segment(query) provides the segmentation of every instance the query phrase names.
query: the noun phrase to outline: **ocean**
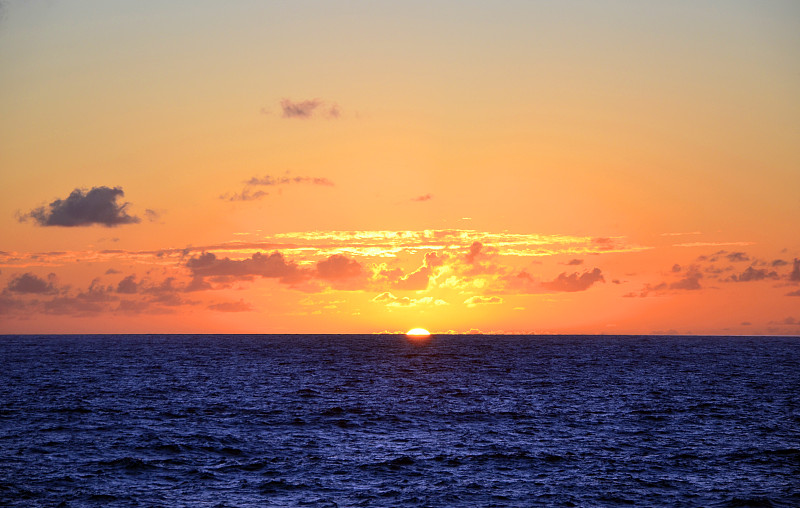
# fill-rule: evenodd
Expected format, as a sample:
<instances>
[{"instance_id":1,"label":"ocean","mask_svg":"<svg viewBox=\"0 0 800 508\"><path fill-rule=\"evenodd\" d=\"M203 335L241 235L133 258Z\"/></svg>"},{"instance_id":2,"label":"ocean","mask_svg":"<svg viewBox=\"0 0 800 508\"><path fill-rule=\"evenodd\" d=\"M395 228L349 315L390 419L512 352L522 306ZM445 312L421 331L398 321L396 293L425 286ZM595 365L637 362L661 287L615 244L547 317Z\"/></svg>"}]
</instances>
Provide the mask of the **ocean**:
<instances>
[{"instance_id":1,"label":"ocean","mask_svg":"<svg viewBox=\"0 0 800 508\"><path fill-rule=\"evenodd\" d=\"M63 335L0 337L0 505L9 506L609 506L800 506L800 337L575 336L434 336L424 341L397 335Z\"/></svg>"}]
</instances>

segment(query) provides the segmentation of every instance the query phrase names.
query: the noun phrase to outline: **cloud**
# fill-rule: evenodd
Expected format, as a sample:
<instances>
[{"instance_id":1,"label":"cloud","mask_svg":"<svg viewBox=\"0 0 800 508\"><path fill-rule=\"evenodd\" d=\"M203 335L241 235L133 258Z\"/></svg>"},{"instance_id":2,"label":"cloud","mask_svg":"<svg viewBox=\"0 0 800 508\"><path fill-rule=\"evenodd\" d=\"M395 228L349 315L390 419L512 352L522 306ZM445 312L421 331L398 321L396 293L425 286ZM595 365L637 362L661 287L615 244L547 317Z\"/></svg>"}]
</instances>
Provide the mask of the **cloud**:
<instances>
[{"instance_id":1,"label":"cloud","mask_svg":"<svg viewBox=\"0 0 800 508\"><path fill-rule=\"evenodd\" d=\"M429 193L427 194L412 198L411 201L418 202L423 202L431 200L433 198L432 194Z\"/></svg>"},{"instance_id":2,"label":"cloud","mask_svg":"<svg viewBox=\"0 0 800 508\"><path fill-rule=\"evenodd\" d=\"M317 278L322 279L328 282L336 289L361 289L366 283L366 274L361 264L355 260L340 254L334 254L324 260L317 262L315 274Z\"/></svg>"},{"instance_id":3,"label":"cloud","mask_svg":"<svg viewBox=\"0 0 800 508\"><path fill-rule=\"evenodd\" d=\"M65 200L59 199L55 200L46 207L39 207L19 217L20 222L31 219L41 226L60 226L65 227L88 226L95 224L111 227L126 224L140 223L141 219L135 216L128 215L125 209L129 203L117 204L117 198L125 195L121 187L110 188L102 186L93 188L87 191L83 189L75 189Z\"/></svg>"},{"instance_id":4,"label":"cloud","mask_svg":"<svg viewBox=\"0 0 800 508\"><path fill-rule=\"evenodd\" d=\"M14 313L18 311L24 311L26 304L22 299L18 299L10 297L4 294L0 294L0 315L5 314L10 314Z\"/></svg>"},{"instance_id":5,"label":"cloud","mask_svg":"<svg viewBox=\"0 0 800 508\"><path fill-rule=\"evenodd\" d=\"M790 316L780 321L769 321L768 324L777 325L800 325L800 319L797 319L793 317Z\"/></svg>"},{"instance_id":6,"label":"cloud","mask_svg":"<svg viewBox=\"0 0 800 508\"><path fill-rule=\"evenodd\" d=\"M119 298L112 295L112 287L103 285L98 277L91 281L89 288L85 292L81 291L78 295L78 298L88 301L98 302L115 301Z\"/></svg>"},{"instance_id":7,"label":"cloud","mask_svg":"<svg viewBox=\"0 0 800 508\"><path fill-rule=\"evenodd\" d=\"M211 289L205 279L210 278L211 282L226 283L237 281L248 281L258 277L279 279L280 283L288 284L297 289L316 291L322 288L317 284L301 286L302 283L311 282L316 279L325 281L336 289L352 290L364 288L367 274L360 263L341 254L335 254L322 261L318 261L314 269L300 267L294 261L287 261L281 252L276 251L271 254L255 253L249 258L234 260L227 257L219 259L215 254L206 252L197 257L190 258L186 263L194 278L185 291Z\"/></svg>"},{"instance_id":8,"label":"cloud","mask_svg":"<svg viewBox=\"0 0 800 508\"><path fill-rule=\"evenodd\" d=\"M53 273L49 274L46 281L32 273L28 272L13 277L7 286L7 290L15 293L32 294L46 294L55 293L57 290L55 286L56 277Z\"/></svg>"},{"instance_id":9,"label":"cloud","mask_svg":"<svg viewBox=\"0 0 800 508\"><path fill-rule=\"evenodd\" d=\"M734 274L725 279L726 282L742 282L757 281L767 279L778 279L779 277L776 271L769 271L766 269L756 269L751 266L738 275Z\"/></svg>"},{"instance_id":10,"label":"cloud","mask_svg":"<svg viewBox=\"0 0 800 508\"><path fill-rule=\"evenodd\" d=\"M227 193L220 195L220 199L231 201L250 201L259 200L271 194L268 191L252 189L261 186L274 187L295 184L300 184L315 185L332 187L336 184L329 179L324 177L317 177L301 176L293 177L289 176L275 177L271 175L266 175L262 177L252 177L245 182L245 186L240 193Z\"/></svg>"},{"instance_id":11,"label":"cloud","mask_svg":"<svg viewBox=\"0 0 800 508\"><path fill-rule=\"evenodd\" d=\"M507 275L501 278L504 284L504 291L516 293L534 293L541 292L541 287L533 276L524 269L513 275Z\"/></svg>"},{"instance_id":12,"label":"cloud","mask_svg":"<svg viewBox=\"0 0 800 508\"><path fill-rule=\"evenodd\" d=\"M430 268L424 266L411 273L401 278L394 282L394 286L398 289L406 290L421 291L427 289L429 284L431 271Z\"/></svg>"},{"instance_id":13,"label":"cloud","mask_svg":"<svg viewBox=\"0 0 800 508\"><path fill-rule=\"evenodd\" d=\"M800 259L795 258L793 261L793 269L789 276L789 280L792 281L796 282L800 282Z\"/></svg>"},{"instance_id":14,"label":"cloud","mask_svg":"<svg viewBox=\"0 0 800 508\"><path fill-rule=\"evenodd\" d=\"M71 315L77 317L100 313L105 310L105 306L100 302L88 300L76 297L65 296L53 298L52 300L44 302L43 309L45 313L60 315Z\"/></svg>"},{"instance_id":15,"label":"cloud","mask_svg":"<svg viewBox=\"0 0 800 508\"><path fill-rule=\"evenodd\" d=\"M389 292L385 292L378 295L371 300L374 302L383 303L388 306L395 307L404 307L413 306L416 301L407 297L397 297Z\"/></svg>"},{"instance_id":16,"label":"cloud","mask_svg":"<svg viewBox=\"0 0 800 508\"><path fill-rule=\"evenodd\" d=\"M427 289L434 269L435 268L443 265L445 261L444 256L440 255L435 252L429 252L424 255L423 265L413 272L394 281L393 286L398 289L407 290L414 290L419 291Z\"/></svg>"},{"instance_id":17,"label":"cloud","mask_svg":"<svg viewBox=\"0 0 800 508\"><path fill-rule=\"evenodd\" d=\"M742 252L731 252L726 256L730 261L735 262L743 262L748 261L751 259L749 257L746 253Z\"/></svg>"},{"instance_id":18,"label":"cloud","mask_svg":"<svg viewBox=\"0 0 800 508\"><path fill-rule=\"evenodd\" d=\"M660 236L677 236L694 235L698 235L703 234L699 231L694 231L692 232L673 232L661 233Z\"/></svg>"},{"instance_id":19,"label":"cloud","mask_svg":"<svg viewBox=\"0 0 800 508\"><path fill-rule=\"evenodd\" d=\"M297 101L293 101L290 99L281 99L280 104L283 118L290 119L308 119L314 117L319 111L322 116L331 119L338 119L341 115L341 110L338 104L326 102L320 99L316 99Z\"/></svg>"},{"instance_id":20,"label":"cloud","mask_svg":"<svg viewBox=\"0 0 800 508\"><path fill-rule=\"evenodd\" d=\"M771 266L776 267L788 265L788 262L784 260L780 259L776 259L771 262Z\"/></svg>"},{"instance_id":21,"label":"cloud","mask_svg":"<svg viewBox=\"0 0 800 508\"><path fill-rule=\"evenodd\" d=\"M499 297L493 296L472 296L463 302L469 307L475 307L479 305L492 304L503 304L503 299Z\"/></svg>"},{"instance_id":22,"label":"cloud","mask_svg":"<svg viewBox=\"0 0 800 508\"><path fill-rule=\"evenodd\" d=\"M595 268L591 271L587 271L579 275L577 271L567 276L566 272L562 273L555 279L549 282L543 282L542 286L547 289L555 291L575 292L586 290L596 282L605 282L600 268Z\"/></svg>"},{"instance_id":23,"label":"cloud","mask_svg":"<svg viewBox=\"0 0 800 508\"><path fill-rule=\"evenodd\" d=\"M413 307L419 305L433 305L437 306L448 305L446 301L439 299L435 299L432 297L426 297L419 299L414 299L406 297L398 297L389 292L383 292L372 299L373 302L382 303L390 307Z\"/></svg>"},{"instance_id":24,"label":"cloud","mask_svg":"<svg viewBox=\"0 0 800 508\"><path fill-rule=\"evenodd\" d=\"M200 276L194 276L190 282L183 290L187 292L200 291L210 290L214 288Z\"/></svg>"},{"instance_id":25,"label":"cloud","mask_svg":"<svg viewBox=\"0 0 800 508\"><path fill-rule=\"evenodd\" d=\"M248 312L254 310L252 306L248 303L240 299L238 302L223 302L215 304L210 305L207 307L208 309L220 312Z\"/></svg>"},{"instance_id":26,"label":"cloud","mask_svg":"<svg viewBox=\"0 0 800 508\"><path fill-rule=\"evenodd\" d=\"M259 200L269 195L269 193L264 191L256 191L254 193L251 189L245 188L239 193L234 193L232 194L228 193L220 195L220 199L231 201L250 201Z\"/></svg>"},{"instance_id":27,"label":"cloud","mask_svg":"<svg viewBox=\"0 0 800 508\"><path fill-rule=\"evenodd\" d=\"M793 296L800 297L800 290L798 290L786 294L786 296Z\"/></svg>"},{"instance_id":28,"label":"cloud","mask_svg":"<svg viewBox=\"0 0 800 508\"><path fill-rule=\"evenodd\" d=\"M289 99L284 99L280 101L282 112L284 118L310 118L316 108L320 106L321 102L319 99L307 100L295 102Z\"/></svg>"},{"instance_id":29,"label":"cloud","mask_svg":"<svg viewBox=\"0 0 800 508\"><path fill-rule=\"evenodd\" d=\"M475 241L470 245L469 251L465 258L466 262L472 265L480 255L481 250L483 246L481 242Z\"/></svg>"},{"instance_id":30,"label":"cloud","mask_svg":"<svg viewBox=\"0 0 800 508\"><path fill-rule=\"evenodd\" d=\"M210 277L240 279L248 280L256 276L267 278L277 278L284 283L293 283L305 278L305 274L295 263L286 261L281 253L277 252L267 255L255 252L250 258L239 260L232 260L227 257L220 259L213 253L204 253L198 257L193 257L188 260L186 265L195 277Z\"/></svg>"},{"instance_id":31,"label":"cloud","mask_svg":"<svg viewBox=\"0 0 800 508\"><path fill-rule=\"evenodd\" d=\"M578 259L576 258L564 263L565 265L574 266L581 265L583 264L583 260L582 259Z\"/></svg>"},{"instance_id":32,"label":"cloud","mask_svg":"<svg viewBox=\"0 0 800 508\"><path fill-rule=\"evenodd\" d=\"M253 177L245 182L247 185L256 186L274 186L292 184L310 184L328 186L334 186L335 184L330 179L322 177L313 177L303 176L291 177L287 176L281 177L274 177L270 175L266 175L263 177Z\"/></svg>"},{"instance_id":33,"label":"cloud","mask_svg":"<svg viewBox=\"0 0 800 508\"><path fill-rule=\"evenodd\" d=\"M135 279L135 275L129 275L120 281L117 286L116 292L124 294L133 294L137 293L138 289L138 285Z\"/></svg>"},{"instance_id":34,"label":"cloud","mask_svg":"<svg viewBox=\"0 0 800 508\"><path fill-rule=\"evenodd\" d=\"M694 269L691 269L685 277L676 282L670 284L669 289L688 290L698 290L702 288L699 281L702 277L702 274ZM660 285L652 289L658 290L662 286Z\"/></svg>"},{"instance_id":35,"label":"cloud","mask_svg":"<svg viewBox=\"0 0 800 508\"><path fill-rule=\"evenodd\" d=\"M316 267L318 276L323 279L337 279L354 277L362 274L362 266L358 262L343 255L335 254L326 259L317 263Z\"/></svg>"},{"instance_id":36,"label":"cloud","mask_svg":"<svg viewBox=\"0 0 800 508\"><path fill-rule=\"evenodd\" d=\"M162 214L160 212L150 209L145 209L145 210L144 214L148 221L152 222L156 222L160 219Z\"/></svg>"}]
</instances>

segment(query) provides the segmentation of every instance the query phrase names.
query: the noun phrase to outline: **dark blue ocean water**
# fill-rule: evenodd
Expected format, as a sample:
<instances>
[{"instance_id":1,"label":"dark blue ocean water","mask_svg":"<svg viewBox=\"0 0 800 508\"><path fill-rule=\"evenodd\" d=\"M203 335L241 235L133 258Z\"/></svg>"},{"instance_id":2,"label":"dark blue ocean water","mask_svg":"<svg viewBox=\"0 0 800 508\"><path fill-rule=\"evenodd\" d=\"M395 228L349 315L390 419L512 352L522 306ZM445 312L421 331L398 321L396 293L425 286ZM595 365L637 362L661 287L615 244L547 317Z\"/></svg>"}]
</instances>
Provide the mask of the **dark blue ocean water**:
<instances>
[{"instance_id":1,"label":"dark blue ocean water","mask_svg":"<svg viewBox=\"0 0 800 508\"><path fill-rule=\"evenodd\" d=\"M16 506L610 506L800 506L800 338L705 337L436 336L427 341L411 341L402 336L149 336L33 336L0 338L0 504Z\"/></svg>"}]
</instances>

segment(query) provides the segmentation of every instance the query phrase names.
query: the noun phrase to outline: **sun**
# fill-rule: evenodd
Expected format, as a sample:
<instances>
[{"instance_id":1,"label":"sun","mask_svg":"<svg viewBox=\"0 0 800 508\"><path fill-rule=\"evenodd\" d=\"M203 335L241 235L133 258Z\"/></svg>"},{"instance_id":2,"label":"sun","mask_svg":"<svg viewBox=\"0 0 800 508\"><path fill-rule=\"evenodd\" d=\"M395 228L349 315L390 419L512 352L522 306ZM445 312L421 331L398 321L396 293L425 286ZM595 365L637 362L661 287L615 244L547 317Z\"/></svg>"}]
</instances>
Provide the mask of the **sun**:
<instances>
[{"instance_id":1,"label":"sun","mask_svg":"<svg viewBox=\"0 0 800 508\"><path fill-rule=\"evenodd\" d=\"M423 328L413 328L406 333L406 336L410 337L419 338L423 338L431 336L430 332Z\"/></svg>"}]
</instances>

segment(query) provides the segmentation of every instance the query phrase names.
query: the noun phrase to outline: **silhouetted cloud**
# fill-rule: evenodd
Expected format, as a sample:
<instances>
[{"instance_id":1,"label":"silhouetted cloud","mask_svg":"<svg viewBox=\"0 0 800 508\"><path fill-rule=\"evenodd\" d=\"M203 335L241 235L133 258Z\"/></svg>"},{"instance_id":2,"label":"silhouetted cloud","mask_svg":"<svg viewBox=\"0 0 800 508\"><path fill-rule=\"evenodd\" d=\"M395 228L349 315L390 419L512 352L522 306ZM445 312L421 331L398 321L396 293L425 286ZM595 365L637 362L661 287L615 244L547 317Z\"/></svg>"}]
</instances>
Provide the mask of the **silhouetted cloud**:
<instances>
[{"instance_id":1,"label":"silhouetted cloud","mask_svg":"<svg viewBox=\"0 0 800 508\"><path fill-rule=\"evenodd\" d=\"M503 304L503 299L499 297L493 296L473 296L463 302L469 307L474 307L479 305L490 304Z\"/></svg>"},{"instance_id":2,"label":"silhouetted cloud","mask_svg":"<svg viewBox=\"0 0 800 508\"><path fill-rule=\"evenodd\" d=\"M412 198L411 201L418 202L423 202L431 200L433 198L432 194L429 193L427 194Z\"/></svg>"},{"instance_id":3,"label":"silhouetted cloud","mask_svg":"<svg viewBox=\"0 0 800 508\"><path fill-rule=\"evenodd\" d=\"M214 288L200 276L195 276L186 286L183 291L189 292L210 290Z\"/></svg>"},{"instance_id":4,"label":"silhouetted cloud","mask_svg":"<svg viewBox=\"0 0 800 508\"><path fill-rule=\"evenodd\" d=\"M342 279L356 277L363 274L363 270L360 263L343 255L335 254L323 261L319 261L316 265L316 270L317 276L323 279L332 280Z\"/></svg>"},{"instance_id":5,"label":"silhouetted cloud","mask_svg":"<svg viewBox=\"0 0 800 508\"><path fill-rule=\"evenodd\" d=\"M501 278L505 291L516 293L536 293L541 292L541 287L533 276L524 269L513 275L507 275Z\"/></svg>"},{"instance_id":6,"label":"silhouetted cloud","mask_svg":"<svg viewBox=\"0 0 800 508\"><path fill-rule=\"evenodd\" d=\"M57 199L45 207L39 207L19 217L20 222L31 219L41 226L60 226L64 227L87 226L97 224L110 227L126 224L140 223L141 219L135 216L128 215L126 211L127 203L117 204L117 198L125 195L120 187L111 188L102 186L93 188L87 191L83 189L76 189L65 199Z\"/></svg>"},{"instance_id":7,"label":"silhouetted cloud","mask_svg":"<svg viewBox=\"0 0 800 508\"><path fill-rule=\"evenodd\" d=\"M19 298L14 298L9 296L5 294L0 293L0 315L5 314L13 314L19 312L23 312L26 307L25 301Z\"/></svg>"},{"instance_id":8,"label":"silhouetted cloud","mask_svg":"<svg viewBox=\"0 0 800 508\"><path fill-rule=\"evenodd\" d=\"M767 279L778 279L779 277L776 271L769 271L766 269L757 269L751 266L738 275L734 274L728 277L725 281L730 282L742 282L757 281Z\"/></svg>"},{"instance_id":9,"label":"silhouetted cloud","mask_svg":"<svg viewBox=\"0 0 800 508\"><path fill-rule=\"evenodd\" d=\"M7 285L7 290L17 293L32 294L42 294L55 293L57 290L55 286L56 278L54 273L49 274L47 281L29 272L13 277Z\"/></svg>"},{"instance_id":10,"label":"silhouetted cloud","mask_svg":"<svg viewBox=\"0 0 800 508\"><path fill-rule=\"evenodd\" d=\"M429 284L431 269L424 266L411 273L395 281L394 286L398 289L420 291L427 289Z\"/></svg>"},{"instance_id":11,"label":"silhouetted cloud","mask_svg":"<svg viewBox=\"0 0 800 508\"><path fill-rule=\"evenodd\" d=\"M262 186L273 187L295 184L301 184L325 186L331 187L336 185L329 178L321 177L297 176L296 177L286 176L277 177L270 175L266 175L262 177L253 177L244 182L246 185L240 193L227 193L220 196L220 199L231 201L251 201L261 199L269 195L269 192L261 190L256 190L253 188Z\"/></svg>"},{"instance_id":12,"label":"silhouetted cloud","mask_svg":"<svg viewBox=\"0 0 800 508\"><path fill-rule=\"evenodd\" d=\"M465 258L466 262L470 264L474 263L480 254L481 250L483 246L481 242L475 241L470 246L469 251Z\"/></svg>"},{"instance_id":13,"label":"silhouetted cloud","mask_svg":"<svg viewBox=\"0 0 800 508\"><path fill-rule=\"evenodd\" d=\"M746 253L742 252L732 252L726 255L729 261L736 262L743 262L748 261L751 259L749 257Z\"/></svg>"},{"instance_id":14,"label":"silhouetted cloud","mask_svg":"<svg viewBox=\"0 0 800 508\"><path fill-rule=\"evenodd\" d=\"M295 102L289 99L284 99L280 101L282 112L284 118L310 118L316 108L318 108L322 103L319 99L307 100Z\"/></svg>"},{"instance_id":15,"label":"silhouetted cloud","mask_svg":"<svg viewBox=\"0 0 800 508\"><path fill-rule=\"evenodd\" d=\"M44 302L43 307L44 312L48 314L65 315L69 315L77 317L101 313L106 309L102 302L92 301L80 298L67 296L52 298L54 299Z\"/></svg>"},{"instance_id":16,"label":"silhouetted cloud","mask_svg":"<svg viewBox=\"0 0 800 508\"><path fill-rule=\"evenodd\" d=\"M702 273L692 268L686 275L685 277L676 282L670 284L669 289L688 290L697 290L702 288L699 281L702 277ZM654 290L658 290L659 286L657 286Z\"/></svg>"},{"instance_id":17,"label":"silhouetted cloud","mask_svg":"<svg viewBox=\"0 0 800 508\"><path fill-rule=\"evenodd\" d=\"M580 275L577 271L567 276L566 272L562 273L555 279L549 282L543 282L542 286L547 289L555 291L574 292L586 290L596 282L605 282L600 268L595 268L591 271L587 271Z\"/></svg>"},{"instance_id":18,"label":"silhouetted cloud","mask_svg":"<svg viewBox=\"0 0 800 508\"><path fill-rule=\"evenodd\" d=\"M328 186L334 186L335 184L330 179L322 177L311 177L305 176L289 177L291 176L275 177L270 175L266 175L263 177L253 177L245 182L247 185L256 186L274 186L292 184L308 184Z\"/></svg>"},{"instance_id":19,"label":"silhouetted cloud","mask_svg":"<svg viewBox=\"0 0 800 508\"><path fill-rule=\"evenodd\" d=\"M778 267L788 265L788 262L782 259L776 259L771 262L771 266L776 267Z\"/></svg>"},{"instance_id":20,"label":"silhouetted cloud","mask_svg":"<svg viewBox=\"0 0 800 508\"><path fill-rule=\"evenodd\" d=\"M248 312L254 310L251 304L247 303L242 300L237 301L239 302L224 302L220 303L212 304L207 307L208 309L220 312Z\"/></svg>"},{"instance_id":21,"label":"silhouetted cloud","mask_svg":"<svg viewBox=\"0 0 800 508\"><path fill-rule=\"evenodd\" d=\"M186 265L195 277L218 277L249 280L256 276L268 278L277 278L286 283L297 282L305 276L295 263L286 261L281 253L277 252L267 255L255 252L250 258L239 260L232 260L227 257L220 259L212 253L204 253L198 257L193 257L188 260Z\"/></svg>"},{"instance_id":22,"label":"silhouetted cloud","mask_svg":"<svg viewBox=\"0 0 800 508\"><path fill-rule=\"evenodd\" d=\"M442 265L445 260L443 255L437 255L434 251L426 253L423 261L423 265L413 272L394 281L393 286L398 289L409 290L416 290L418 291L427 289L434 268Z\"/></svg>"},{"instance_id":23,"label":"silhouetted cloud","mask_svg":"<svg viewBox=\"0 0 800 508\"><path fill-rule=\"evenodd\" d=\"M768 324L777 325L800 325L800 319L797 319L793 317L790 316L780 321L769 321Z\"/></svg>"},{"instance_id":24,"label":"silhouetted cloud","mask_svg":"<svg viewBox=\"0 0 800 508\"><path fill-rule=\"evenodd\" d=\"M793 269L789 276L789 280L792 281L796 282L800 282L800 259L795 258L793 261Z\"/></svg>"},{"instance_id":25,"label":"silhouetted cloud","mask_svg":"<svg viewBox=\"0 0 800 508\"><path fill-rule=\"evenodd\" d=\"M577 259L573 259L563 264L570 266L573 266L582 265L584 261L581 259L579 259L575 258Z\"/></svg>"},{"instance_id":26,"label":"silhouetted cloud","mask_svg":"<svg viewBox=\"0 0 800 508\"><path fill-rule=\"evenodd\" d=\"M786 294L786 296L793 296L800 297L800 290L798 290Z\"/></svg>"},{"instance_id":27,"label":"silhouetted cloud","mask_svg":"<svg viewBox=\"0 0 800 508\"><path fill-rule=\"evenodd\" d=\"M157 211L150 209L145 209L144 213L147 220L151 222L155 222L160 219L161 215L161 213Z\"/></svg>"},{"instance_id":28,"label":"silhouetted cloud","mask_svg":"<svg viewBox=\"0 0 800 508\"><path fill-rule=\"evenodd\" d=\"M338 104L327 102L320 99L316 99L297 101L293 101L290 99L281 99L280 104L283 118L292 119L307 119L311 118L319 113L320 115L330 119L335 119L341 117L341 110ZM262 114L265 109L262 108Z\"/></svg>"},{"instance_id":29,"label":"silhouetted cloud","mask_svg":"<svg viewBox=\"0 0 800 508\"><path fill-rule=\"evenodd\" d=\"M269 195L269 193L264 191L253 191L245 187L240 193L227 193L220 196L220 199L231 201L250 201L259 200Z\"/></svg>"},{"instance_id":30,"label":"silhouetted cloud","mask_svg":"<svg viewBox=\"0 0 800 508\"><path fill-rule=\"evenodd\" d=\"M382 303L390 307L411 307L421 305L434 305L436 306L449 305L446 301L439 299L435 299L432 297L426 297L418 299L414 299L406 297L398 297L389 292L383 292L372 299L373 302Z\"/></svg>"},{"instance_id":31,"label":"silhouetted cloud","mask_svg":"<svg viewBox=\"0 0 800 508\"><path fill-rule=\"evenodd\" d=\"M117 293L129 294L133 294L137 293L138 289L138 285L135 279L136 279L135 275L129 275L121 280L118 284L116 290Z\"/></svg>"}]
</instances>

